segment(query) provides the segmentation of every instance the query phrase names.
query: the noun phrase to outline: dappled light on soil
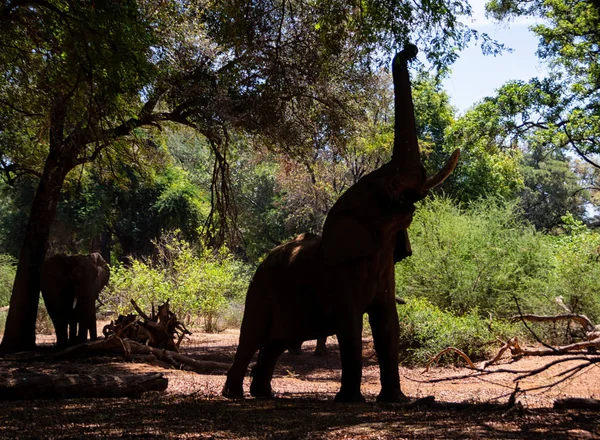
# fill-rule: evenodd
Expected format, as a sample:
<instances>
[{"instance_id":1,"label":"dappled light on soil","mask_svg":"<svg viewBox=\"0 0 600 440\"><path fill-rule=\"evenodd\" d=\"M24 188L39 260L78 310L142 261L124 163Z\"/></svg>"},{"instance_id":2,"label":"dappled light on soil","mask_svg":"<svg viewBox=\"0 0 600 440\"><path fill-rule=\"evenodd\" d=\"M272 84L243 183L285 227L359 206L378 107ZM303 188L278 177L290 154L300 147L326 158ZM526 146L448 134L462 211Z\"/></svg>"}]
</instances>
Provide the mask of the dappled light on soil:
<instances>
[{"instance_id":1,"label":"dappled light on soil","mask_svg":"<svg viewBox=\"0 0 600 440\"><path fill-rule=\"evenodd\" d=\"M598 414L592 412L551 409L553 399L565 396L600 397L594 384L599 383L600 369L592 368L581 377L544 392L528 392L517 397L524 407L523 411L512 412L484 407L481 403L505 403L514 388L512 377L505 373L484 378L471 377L432 383L426 381L465 375L469 370L461 368L433 368L425 375L422 369L401 369L403 391L412 398L434 395L438 402L469 402L460 409L432 407L406 407L395 404L375 404L375 398L379 390L378 370L369 338L364 339L364 360L363 390L367 404L339 404L332 400L338 389L341 372L336 341L332 337L328 341L329 355L320 358L311 354L316 343L308 341L299 357L286 353L280 358L273 383L278 399L227 400L219 395L225 380L224 374L200 374L137 362L126 362L118 357L92 358L60 363L30 362L26 364L0 359L3 371L20 368L47 373L62 371L117 375L122 374L160 372L170 380L165 393L147 393L140 398L45 400L5 402L0 408L0 438L142 438L294 439L447 438L593 438L600 435ZM197 359L230 362L236 347L238 331L229 330L219 334L196 333L182 345L182 353ZM520 385L522 389L551 380L556 372L553 370ZM530 359L511 364L513 369L526 369L539 364L540 359ZM243 385L248 394L249 377Z\"/></svg>"}]
</instances>

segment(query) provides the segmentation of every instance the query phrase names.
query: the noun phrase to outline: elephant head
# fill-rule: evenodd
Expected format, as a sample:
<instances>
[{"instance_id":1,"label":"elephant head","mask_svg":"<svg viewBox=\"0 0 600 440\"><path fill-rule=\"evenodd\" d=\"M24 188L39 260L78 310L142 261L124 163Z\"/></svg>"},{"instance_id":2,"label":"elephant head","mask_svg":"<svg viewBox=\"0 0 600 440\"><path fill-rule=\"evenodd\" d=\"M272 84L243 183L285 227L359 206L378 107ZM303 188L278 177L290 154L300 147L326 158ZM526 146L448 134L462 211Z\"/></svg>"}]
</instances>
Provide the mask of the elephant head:
<instances>
[{"instance_id":1,"label":"elephant head","mask_svg":"<svg viewBox=\"0 0 600 440\"><path fill-rule=\"evenodd\" d=\"M40 276L40 282L42 294L46 307L54 325L57 337L57 345L63 347L68 343L85 342L89 331L91 341L97 339L96 321L96 301L100 292L108 282L110 274L109 267L100 254L93 253L89 255L70 255L58 254L47 259L42 266Z\"/></svg>"},{"instance_id":2,"label":"elephant head","mask_svg":"<svg viewBox=\"0 0 600 440\"><path fill-rule=\"evenodd\" d=\"M303 341L335 334L339 343L342 366L342 386L335 399L341 401L364 401L360 389L361 375L362 325L364 312L368 314L380 368L381 388L378 401L398 402L406 398L401 391L398 364L399 323L396 309L394 263L410 255L411 250L407 229L411 223L416 202L424 198L430 190L450 175L457 163L459 152L455 151L441 171L434 176L428 178L420 159L407 63L416 55L416 47L410 45L393 59L393 73L395 96L395 136L392 160L361 179L341 196L328 213L321 236L305 234L272 250L257 269L248 290L238 349L223 390L223 396L236 398L243 397L243 379L249 362L256 351L260 350L249 393L257 397L266 397L272 394L270 383L278 357L285 349L298 346Z\"/></svg>"},{"instance_id":3,"label":"elephant head","mask_svg":"<svg viewBox=\"0 0 600 440\"><path fill-rule=\"evenodd\" d=\"M335 264L345 260L371 255L384 245L383 241L394 241L396 262L412 254L408 235L406 231L411 222L415 203L426 197L430 190L444 181L454 170L459 158L459 149L455 150L445 165L436 175L428 177L421 162L407 65L408 61L416 56L417 48L412 44L395 56L392 64L395 96L395 133L392 160L364 177L341 196L328 213L323 230L323 248L325 255L325 260ZM350 235L354 236L352 240L343 240Z\"/></svg>"}]
</instances>

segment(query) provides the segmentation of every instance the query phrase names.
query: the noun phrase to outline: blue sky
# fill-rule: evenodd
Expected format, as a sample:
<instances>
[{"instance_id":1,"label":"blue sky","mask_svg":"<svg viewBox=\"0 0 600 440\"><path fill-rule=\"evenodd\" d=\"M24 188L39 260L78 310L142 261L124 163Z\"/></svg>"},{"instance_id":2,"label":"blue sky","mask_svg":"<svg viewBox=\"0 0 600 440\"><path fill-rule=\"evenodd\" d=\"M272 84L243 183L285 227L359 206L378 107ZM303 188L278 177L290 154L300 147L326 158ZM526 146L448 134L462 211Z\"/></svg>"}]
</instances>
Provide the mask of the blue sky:
<instances>
[{"instance_id":1,"label":"blue sky","mask_svg":"<svg viewBox=\"0 0 600 440\"><path fill-rule=\"evenodd\" d=\"M528 19L517 20L509 24L498 24L492 20L485 18L484 0L470 0L473 8L473 22L471 26L481 32L485 32L493 38L515 50L511 53L506 52L499 56L483 55L480 48L473 46L460 53L460 59L451 66L452 73L443 83L444 87L451 97L452 104L462 113L482 98L494 95L494 91L507 81L514 79L527 80L533 77L546 76L547 70L545 66L535 55L538 43L537 37L527 28L535 22Z\"/></svg>"}]
</instances>

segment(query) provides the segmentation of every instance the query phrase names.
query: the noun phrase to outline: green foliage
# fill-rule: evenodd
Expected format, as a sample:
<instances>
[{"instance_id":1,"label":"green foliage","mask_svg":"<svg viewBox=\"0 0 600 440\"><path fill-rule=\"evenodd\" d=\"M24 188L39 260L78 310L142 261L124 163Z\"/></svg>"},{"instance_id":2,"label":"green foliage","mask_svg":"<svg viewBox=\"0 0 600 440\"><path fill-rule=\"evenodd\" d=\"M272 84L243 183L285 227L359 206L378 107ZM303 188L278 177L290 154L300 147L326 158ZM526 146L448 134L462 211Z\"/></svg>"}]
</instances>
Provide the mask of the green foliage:
<instances>
[{"instance_id":1,"label":"green foliage","mask_svg":"<svg viewBox=\"0 0 600 440\"><path fill-rule=\"evenodd\" d=\"M9 303L16 271L16 260L12 256L4 254L0 254L0 307L8 306Z\"/></svg>"},{"instance_id":2,"label":"green foliage","mask_svg":"<svg viewBox=\"0 0 600 440\"><path fill-rule=\"evenodd\" d=\"M425 71L419 71L417 76L412 80L413 88L412 92L417 128L417 134L423 162L429 174L434 174L443 166L448 155L445 146L445 132L455 123L455 109L451 106L449 94L442 89L441 78L432 75Z\"/></svg>"},{"instance_id":3,"label":"green foliage","mask_svg":"<svg viewBox=\"0 0 600 440\"><path fill-rule=\"evenodd\" d=\"M0 309L8 306L10 302L11 294L16 271L16 261L12 256L4 254L0 254ZM0 334L4 329L8 310L4 311L0 310Z\"/></svg>"},{"instance_id":4,"label":"green foliage","mask_svg":"<svg viewBox=\"0 0 600 440\"><path fill-rule=\"evenodd\" d=\"M428 200L419 207L409 232L414 255L399 264L396 271L401 295L427 297L434 305L464 316L476 307L483 314L490 312L504 316L517 312L513 298L519 299L524 310L540 312L541 299L548 291L547 281L553 269L553 258L549 238L536 232L533 228L519 221L515 202L505 203L492 200L474 202L468 210L461 210L448 199L439 197Z\"/></svg>"},{"instance_id":5,"label":"green foliage","mask_svg":"<svg viewBox=\"0 0 600 440\"><path fill-rule=\"evenodd\" d=\"M424 365L435 355L447 347L455 347L467 354L474 362L486 359L495 348L493 344L498 337L504 339L520 334L517 326L501 320L494 320L491 324L488 319L481 317L476 308L460 316L448 311L444 311L434 305L426 298L406 297L407 304L397 306L400 323L400 359L402 364L409 365ZM460 364L464 361L453 354L448 354L440 359L439 364Z\"/></svg>"},{"instance_id":6,"label":"green foliage","mask_svg":"<svg viewBox=\"0 0 600 440\"><path fill-rule=\"evenodd\" d=\"M466 203L486 197L510 199L515 197L523 185L523 178L519 167L521 152L513 145L506 128L502 123L502 116L496 104L489 100L485 100L469 111L447 129L445 145L446 152L452 151L456 148L461 148L461 155L459 163L446 186L446 191L459 201Z\"/></svg>"},{"instance_id":7,"label":"green foliage","mask_svg":"<svg viewBox=\"0 0 600 440\"><path fill-rule=\"evenodd\" d=\"M401 320L408 319L409 330L416 326L413 322L422 320L413 346L409 344L412 333L404 336L404 344L411 348L429 347L427 353L431 354L447 345L456 346L453 339L462 340L452 329L473 326L471 330L460 330L477 340L483 324L477 321L491 316L497 328L506 328L500 320L522 313L549 314L565 313L562 303L572 312L587 315L595 323L600 319L600 234L594 231L570 214L563 217L558 236L539 232L519 219L518 202L478 201L466 209L457 208L449 199L437 197L425 202L418 210L410 230L413 255L396 266L398 291L402 296L423 301L414 313L426 310L417 318L401 316ZM532 325L537 334L551 343L568 343L571 336L565 325ZM400 313L409 313L399 307Z\"/></svg>"},{"instance_id":8,"label":"green foliage","mask_svg":"<svg viewBox=\"0 0 600 440\"><path fill-rule=\"evenodd\" d=\"M25 177L19 180L15 185L10 186L0 182L0 253L6 253L16 257L19 255L19 251L25 237L25 228L27 224L30 207L34 197L36 181L34 179Z\"/></svg>"},{"instance_id":9,"label":"green foliage","mask_svg":"<svg viewBox=\"0 0 600 440\"><path fill-rule=\"evenodd\" d=\"M283 203L284 197L281 190L281 186L277 179L279 175L279 166L272 156L262 152L257 152L252 155L241 155L237 163L241 165L232 171L239 211L239 227L244 240L244 248L245 256L251 261L256 263L269 251L274 247L283 242L290 236L290 231L286 230L286 207Z\"/></svg>"},{"instance_id":10,"label":"green foliage","mask_svg":"<svg viewBox=\"0 0 600 440\"><path fill-rule=\"evenodd\" d=\"M556 270L554 276L554 296L561 296L569 309L574 313L585 314L594 322L600 322L600 266L600 234L591 230L571 214L567 214L563 219L563 227L566 232L555 239Z\"/></svg>"},{"instance_id":11,"label":"green foliage","mask_svg":"<svg viewBox=\"0 0 600 440\"><path fill-rule=\"evenodd\" d=\"M23 172L41 171L50 145L57 149L69 133L77 132L79 139L98 140L107 126L111 126L115 119L122 119L139 100L140 87L146 86L154 73L154 67L150 61L150 47L157 43L149 22L134 0L108 0L93 6L83 3L58 0L27 5L11 3L1 11L3 24L0 30L0 40L15 43L4 47L0 54L0 68L4 74L0 76L0 118L3 128L0 132L0 153L9 159L11 171L17 175ZM51 123L55 131L49 133Z\"/></svg>"},{"instance_id":12,"label":"green foliage","mask_svg":"<svg viewBox=\"0 0 600 440\"><path fill-rule=\"evenodd\" d=\"M112 269L110 282L105 292L108 302L118 313L125 314L132 311L131 298L144 310L150 310L152 304L158 305L170 300L173 310L181 316L187 316L189 320L201 316L205 331L212 332L220 330L219 319L230 306L235 307L243 300L249 280L248 269L231 255L226 248L221 248L217 253L207 250L197 253L188 243L172 235L163 237L156 245L158 249L159 257L155 263L132 259L130 267L117 266Z\"/></svg>"},{"instance_id":13,"label":"green foliage","mask_svg":"<svg viewBox=\"0 0 600 440\"><path fill-rule=\"evenodd\" d=\"M598 167L593 154L600 152L600 96L598 92L600 84L600 53L598 49L600 42L600 6L597 1L577 0L492 0L485 7L495 19L508 19L521 16L529 16L540 18L531 30L539 37L538 56L549 63L552 74L544 80L534 79L525 84L510 84L499 91L511 105L504 108L509 127L519 138L529 131L537 132L546 131L544 145L546 153L558 149L570 149L597 169L590 186L597 186Z\"/></svg>"},{"instance_id":14,"label":"green foliage","mask_svg":"<svg viewBox=\"0 0 600 440\"><path fill-rule=\"evenodd\" d=\"M580 219L584 216L584 204L587 193L581 189L580 179L571 168L569 159L558 152L547 152L534 150L524 156L524 162L521 168L524 176L524 187L520 194L523 216L539 230L551 231L560 225L565 215L569 213Z\"/></svg>"}]
</instances>

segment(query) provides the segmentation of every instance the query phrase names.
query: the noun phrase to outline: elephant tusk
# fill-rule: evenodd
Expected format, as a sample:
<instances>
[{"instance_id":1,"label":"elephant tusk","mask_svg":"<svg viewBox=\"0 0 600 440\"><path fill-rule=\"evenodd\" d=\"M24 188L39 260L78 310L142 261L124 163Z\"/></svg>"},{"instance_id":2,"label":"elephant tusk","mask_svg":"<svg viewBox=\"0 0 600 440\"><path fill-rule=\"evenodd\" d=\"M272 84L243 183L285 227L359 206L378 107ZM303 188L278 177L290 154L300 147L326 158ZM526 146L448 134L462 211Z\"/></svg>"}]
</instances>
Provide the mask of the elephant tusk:
<instances>
[{"instance_id":1,"label":"elephant tusk","mask_svg":"<svg viewBox=\"0 0 600 440\"><path fill-rule=\"evenodd\" d=\"M460 154L460 149L456 149L446 163L442 169L435 175L427 179L423 187L423 191L427 191L435 187L443 182L454 170L458 162Z\"/></svg>"}]
</instances>

